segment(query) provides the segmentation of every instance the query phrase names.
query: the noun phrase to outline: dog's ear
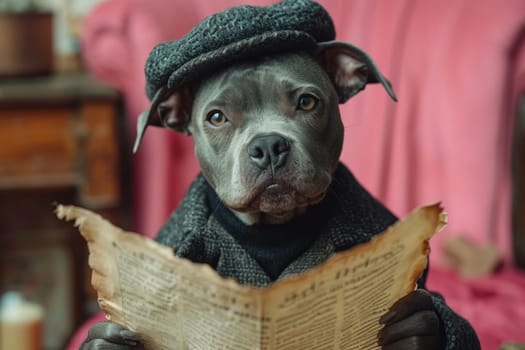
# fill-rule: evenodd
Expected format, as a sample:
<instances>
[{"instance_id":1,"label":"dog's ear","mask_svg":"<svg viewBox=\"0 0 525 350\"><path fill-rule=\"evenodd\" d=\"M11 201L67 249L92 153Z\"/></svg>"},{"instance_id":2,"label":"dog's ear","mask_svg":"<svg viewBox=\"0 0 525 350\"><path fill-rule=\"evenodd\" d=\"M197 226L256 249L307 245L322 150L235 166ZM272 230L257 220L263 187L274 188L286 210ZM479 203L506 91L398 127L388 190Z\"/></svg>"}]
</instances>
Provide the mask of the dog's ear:
<instances>
[{"instance_id":1,"label":"dog's ear","mask_svg":"<svg viewBox=\"0 0 525 350\"><path fill-rule=\"evenodd\" d=\"M362 50L348 43L337 41L331 41L318 44L316 56L321 64L332 80L339 96L339 102L344 103L351 97L365 88L367 83L381 83L391 98L395 101L398 101L390 83L381 73L371 58Z\"/></svg>"},{"instance_id":2,"label":"dog's ear","mask_svg":"<svg viewBox=\"0 0 525 350\"><path fill-rule=\"evenodd\" d=\"M163 127L187 134L191 134L189 126L191 115L192 96L188 88L175 91L169 91L165 88L161 88L156 93L149 108L139 116L137 123L137 134L133 150L134 154L138 150L146 129L150 125L159 126Z\"/></svg>"}]
</instances>

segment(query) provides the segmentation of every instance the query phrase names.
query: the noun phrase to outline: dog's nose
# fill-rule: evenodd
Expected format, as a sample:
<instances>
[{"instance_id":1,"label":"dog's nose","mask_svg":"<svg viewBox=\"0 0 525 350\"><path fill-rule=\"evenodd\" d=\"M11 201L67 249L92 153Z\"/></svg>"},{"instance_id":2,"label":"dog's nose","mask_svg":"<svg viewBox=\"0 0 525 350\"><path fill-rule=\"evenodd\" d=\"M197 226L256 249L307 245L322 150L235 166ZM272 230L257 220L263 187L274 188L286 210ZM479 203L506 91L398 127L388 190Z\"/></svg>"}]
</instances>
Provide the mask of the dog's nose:
<instances>
[{"instance_id":1,"label":"dog's nose","mask_svg":"<svg viewBox=\"0 0 525 350\"><path fill-rule=\"evenodd\" d=\"M290 150L290 144L288 140L279 135L269 135L258 137L252 140L248 147L248 154L251 161L261 169L266 169L271 166L272 171L284 165Z\"/></svg>"}]
</instances>

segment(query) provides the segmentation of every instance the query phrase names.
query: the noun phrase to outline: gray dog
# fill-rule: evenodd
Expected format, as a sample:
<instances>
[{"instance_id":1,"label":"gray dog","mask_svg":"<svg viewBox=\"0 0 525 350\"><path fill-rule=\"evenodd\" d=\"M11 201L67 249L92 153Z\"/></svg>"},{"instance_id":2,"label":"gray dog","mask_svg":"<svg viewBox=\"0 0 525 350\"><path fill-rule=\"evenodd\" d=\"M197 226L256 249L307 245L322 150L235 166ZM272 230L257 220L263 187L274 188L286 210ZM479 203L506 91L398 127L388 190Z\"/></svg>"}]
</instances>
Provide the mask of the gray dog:
<instances>
[{"instance_id":1,"label":"gray dog","mask_svg":"<svg viewBox=\"0 0 525 350\"><path fill-rule=\"evenodd\" d=\"M148 125L160 125L192 135L195 141L195 152L202 170L179 207L157 237L159 242L173 247L177 255L213 266L222 276L235 278L238 282L262 286L290 275L303 272L324 261L334 253L367 241L393 223L397 219L362 188L353 176L339 161L343 140L343 126L338 106L363 89L370 82L379 82L394 100L394 91L367 54L350 44L317 38L305 47L268 51L267 40L263 50L252 50L250 56L242 57L241 50L235 51L234 59L212 60L213 71L199 74L198 79L174 78L184 64L164 69L160 80L147 70L152 108L140 117L138 143ZM426 291L425 276L418 281L418 289L397 302L380 320L384 326L377 336L382 349L480 349L477 337L468 323L449 309L440 297ZM142 349L139 336L121 326L108 321L92 326L81 350ZM289 1L266 8L239 7L218 14L202 22L207 26L243 16L243 11L254 17L253 11L274 11L275 16L288 13L290 7L302 6L301 11L323 17L327 26L332 25L329 17L320 6L309 1ZM167 57L161 47L150 56L150 67L154 67ZM198 37L202 24L187 37ZM235 44L245 39L233 38Z\"/></svg>"}]
</instances>

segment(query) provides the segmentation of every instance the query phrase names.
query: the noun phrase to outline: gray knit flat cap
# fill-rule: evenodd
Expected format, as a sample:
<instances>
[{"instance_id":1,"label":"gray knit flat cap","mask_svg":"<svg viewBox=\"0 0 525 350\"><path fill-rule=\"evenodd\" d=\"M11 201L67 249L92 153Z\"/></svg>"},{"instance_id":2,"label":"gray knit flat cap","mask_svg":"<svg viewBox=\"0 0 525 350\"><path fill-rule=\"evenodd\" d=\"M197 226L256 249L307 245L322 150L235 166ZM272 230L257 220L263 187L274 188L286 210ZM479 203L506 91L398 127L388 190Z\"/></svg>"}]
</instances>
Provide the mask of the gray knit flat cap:
<instances>
[{"instance_id":1,"label":"gray knit flat cap","mask_svg":"<svg viewBox=\"0 0 525 350\"><path fill-rule=\"evenodd\" d=\"M301 50L314 50L316 43L335 40L335 30L331 17L321 5L308 0L285 0L277 4L259 7L246 5L231 8L205 18L185 36L179 40L166 42L158 45L152 50L146 63L145 71L147 80L146 91L149 98L152 100L161 87L172 91L200 78L227 64L259 55L266 55L284 51Z\"/></svg>"}]
</instances>

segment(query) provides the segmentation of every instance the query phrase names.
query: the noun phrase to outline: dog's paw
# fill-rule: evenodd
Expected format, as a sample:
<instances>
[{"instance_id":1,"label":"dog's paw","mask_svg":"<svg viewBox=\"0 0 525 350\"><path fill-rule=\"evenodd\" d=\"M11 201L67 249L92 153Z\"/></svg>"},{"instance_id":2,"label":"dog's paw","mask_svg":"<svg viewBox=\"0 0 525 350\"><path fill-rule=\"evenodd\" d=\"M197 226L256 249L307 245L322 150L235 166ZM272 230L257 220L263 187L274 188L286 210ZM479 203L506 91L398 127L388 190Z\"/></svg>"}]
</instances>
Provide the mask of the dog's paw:
<instances>
[{"instance_id":1,"label":"dog's paw","mask_svg":"<svg viewBox=\"0 0 525 350\"><path fill-rule=\"evenodd\" d=\"M88 336L81 346L79 350L124 350L131 349L142 350L144 349L137 335L120 325L112 322L100 322L93 325L88 332Z\"/></svg>"},{"instance_id":2,"label":"dog's paw","mask_svg":"<svg viewBox=\"0 0 525 350\"><path fill-rule=\"evenodd\" d=\"M395 303L389 311L381 317L380 322L385 326L378 333L379 344L383 350L444 350L445 346L446 340L441 321L435 310L430 293L425 290L416 290Z\"/></svg>"}]
</instances>

